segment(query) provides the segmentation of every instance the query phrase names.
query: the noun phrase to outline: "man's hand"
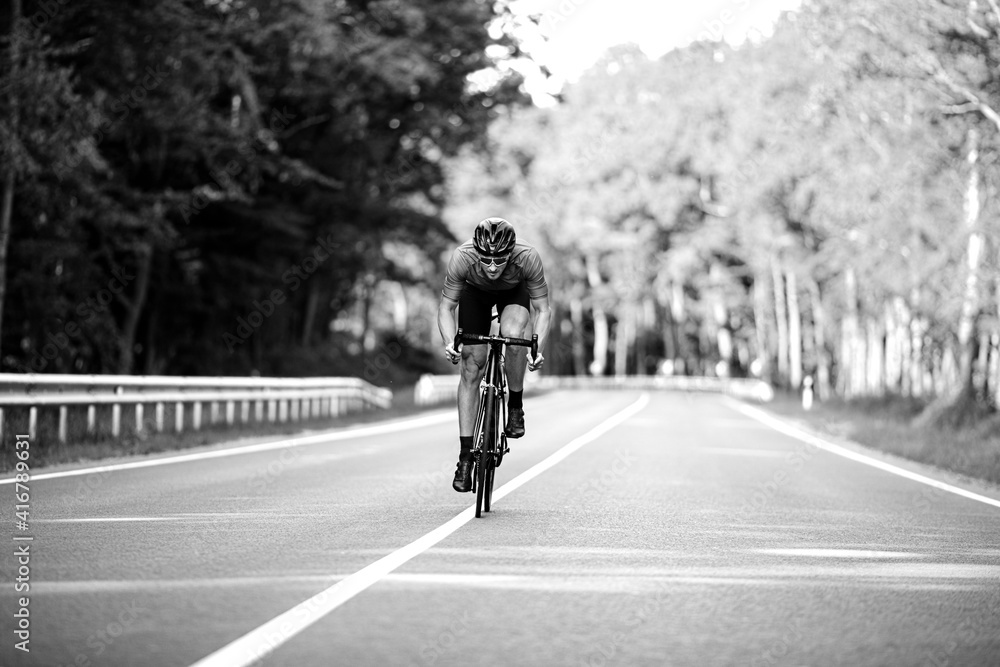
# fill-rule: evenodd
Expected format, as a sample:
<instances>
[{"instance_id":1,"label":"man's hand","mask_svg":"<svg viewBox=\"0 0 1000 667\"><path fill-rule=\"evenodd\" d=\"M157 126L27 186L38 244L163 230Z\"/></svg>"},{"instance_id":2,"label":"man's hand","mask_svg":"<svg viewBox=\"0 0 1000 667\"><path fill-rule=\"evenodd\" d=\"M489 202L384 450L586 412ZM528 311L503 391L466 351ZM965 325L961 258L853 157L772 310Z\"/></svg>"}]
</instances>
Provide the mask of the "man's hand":
<instances>
[{"instance_id":1,"label":"man's hand","mask_svg":"<svg viewBox=\"0 0 1000 667\"><path fill-rule=\"evenodd\" d=\"M456 364L460 361L461 357L461 351L462 345L460 344L456 350L451 344L447 344L445 348L445 356L452 364Z\"/></svg>"},{"instance_id":2,"label":"man's hand","mask_svg":"<svg viewBox=\"0 0 1000 667\"><path fill-rule=\"evenodd\" d=\"M527 368L531 371L535 371L542 367L544 361L544 357L539 349L537 356L533 358L529 350L527 353Z\"/></svg>"}]
</instances>

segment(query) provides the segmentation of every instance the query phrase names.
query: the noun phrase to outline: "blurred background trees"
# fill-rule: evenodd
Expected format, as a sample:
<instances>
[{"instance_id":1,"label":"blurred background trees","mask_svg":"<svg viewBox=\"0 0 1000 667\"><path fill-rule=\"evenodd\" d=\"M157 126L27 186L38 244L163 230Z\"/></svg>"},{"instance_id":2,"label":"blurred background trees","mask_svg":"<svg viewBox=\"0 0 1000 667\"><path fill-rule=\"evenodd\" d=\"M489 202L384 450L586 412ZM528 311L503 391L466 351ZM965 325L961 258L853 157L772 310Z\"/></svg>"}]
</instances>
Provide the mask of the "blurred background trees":
<instances>
[{"instance_id":1,"label":"blurred background trees","mask_svg":"<svg viewBox=\"0 0 1000 667\"><path fill-rule=\"evenodd\" d=\"M413 334L414 344L431 332L413 321L437 284L438 255L454 240L442 223L443 161L463 146L480 141L498 108L525 102L518 75L499 64L522 56L505 29L506 8L483 1L169 0L165 1L62 3L22 0L0 22L5 41L1 88L4 227L2 365L6 371L222 374L333 374L360 371L385 329L386 302L396 330ZM490 87L470 88L468 75L493 70Z\"/></svg>"},{"instance_id":2,"label":"blurred background trees","mask_svg":"<svg viewBox=\"0 0 1000 667\"><path fill-rule=\"evenodd\" d=\"M932 419L957 424L995 406L1000 375L1000 251L996 226L997 152L1000 129L1000 5L994 0L812 0L780 20L772 36L739 47L699 41L652 61L634 46L615 47L550 107L527 105L513 61L523 58L505 5L467 0L394 2L210 2L203 0L61 6L51 17L43 4L22 0L20 28L4 23L3 174L11 205L1 359L5 370L222 374L363 373L366 359L388 344L399 346L400 368L432 368L427 351L438 344L432 316L448 251L484 216L505 215L544 255L555 311L546 372L569 374L697 373L763 377L792 390L812 375L820 397L894 394L942 400Z\"/></svg>"}]
</instances>

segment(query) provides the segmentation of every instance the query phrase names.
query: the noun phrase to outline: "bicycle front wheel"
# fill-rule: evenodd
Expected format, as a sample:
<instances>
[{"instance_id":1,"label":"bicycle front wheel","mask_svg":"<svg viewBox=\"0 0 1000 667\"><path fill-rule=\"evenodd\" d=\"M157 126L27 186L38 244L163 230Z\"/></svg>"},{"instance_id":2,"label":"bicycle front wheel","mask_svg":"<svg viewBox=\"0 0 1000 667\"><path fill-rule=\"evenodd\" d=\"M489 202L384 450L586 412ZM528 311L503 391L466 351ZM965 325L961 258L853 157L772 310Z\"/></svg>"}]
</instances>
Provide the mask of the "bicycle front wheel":
<instances>
[{"instance_id":1,"label":"bicycle front wheel","mask_svg":"<svg viewBox=\"0 0 1000 667\"><path fill-rule=\"evenodd\" d=\"M482 437L480 454L476 471L477 492L476 509L476 518L481 517L485 502L485 511L489 512L489 496L486 492L487 482L487 471L492 468L495 445L494 441L495 435L493 422L495 413L494 398L495 391L492 387L487 389L482 399L485 407L485 413L482 425Z\"/></svg>"}]
</instances>

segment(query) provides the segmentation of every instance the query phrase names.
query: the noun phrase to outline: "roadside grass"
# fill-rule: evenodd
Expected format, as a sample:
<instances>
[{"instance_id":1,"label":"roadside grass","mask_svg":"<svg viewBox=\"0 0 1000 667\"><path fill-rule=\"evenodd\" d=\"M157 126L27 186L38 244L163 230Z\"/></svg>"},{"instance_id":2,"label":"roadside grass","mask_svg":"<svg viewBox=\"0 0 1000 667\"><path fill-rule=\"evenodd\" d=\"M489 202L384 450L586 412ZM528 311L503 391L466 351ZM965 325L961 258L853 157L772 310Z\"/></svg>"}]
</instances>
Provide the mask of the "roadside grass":
<instances>
[{"instance_id":1,"label":"roadside grass","mask_svg":"<svg viewBox=\"0 0 1000 667\"><path fill-rule=\"evenodd\" d=\"M188 430L181 433L159 433L145 432L137 437L133 432L116 439L107 434L90 440L81 440L59 443L53 433L43 433L32 442L29 463L32 472L38 472L40 468L63 464L98 462L125 456L139 456L187 449L221 443L293 435L306 431L315 432L409 416L445 406L418 406L414 404L412 387L396 390L392 407L347 414L338 417L279 423L264 422L230 426L205 426L199 431ZM17 460L14 447L4 447L0 463L0 473L13 473ZM4 428L10 432L22 425L10 424Z\"/></svg>"},{"instance_id":2,"label":"roadside grass","mask_svg":"<svg viewBox=\"0 0 1000 667\"><path fill-rule=\"evenodd\" d=\"M767 410L800 423L820 433L848 439L871 448L1000 485L1000 415L992 414L967 427L954 429L940 429L922 424L920 417L928 408L927 403L916 399L895 396L847 401L836 399L814 403L810 411L803 410L799 395L779 394L774 401L764 406Z\"/></svg>"}]
</instances>

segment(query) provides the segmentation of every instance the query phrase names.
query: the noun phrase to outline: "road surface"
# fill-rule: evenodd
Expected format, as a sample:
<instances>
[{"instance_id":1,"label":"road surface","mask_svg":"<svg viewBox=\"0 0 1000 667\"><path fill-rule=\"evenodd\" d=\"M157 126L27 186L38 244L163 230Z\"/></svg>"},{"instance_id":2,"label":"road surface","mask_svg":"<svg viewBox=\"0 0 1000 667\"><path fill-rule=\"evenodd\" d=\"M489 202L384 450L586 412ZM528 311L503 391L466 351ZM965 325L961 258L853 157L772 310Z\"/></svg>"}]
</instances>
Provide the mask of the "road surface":
<instances>
[{"instance_id":1,"label":"road surface","mask_svg":"<svg viewBox=\"0 0 1000 667\"><path fill-rule=\"evenodd\" d=\"M30 654L14 648L22 593L15 592L19 563L8 547L0 600L4 608L3 665L589 665L998 665L1000 656L1000 494L987 490L969 498L833 452L770 427L729 398L704 394L563 391L526 399L527 432L498 470L494 511L480 520L471 516L474 496L451 491L458 431L451 410L253 449L237 443L164 456L156 464L116 469L46 478L39 469L30 484L30 530L16 531L14 485L0 483L0 504L13 548L30 543Z\"/></svg>"}]
</instances>

